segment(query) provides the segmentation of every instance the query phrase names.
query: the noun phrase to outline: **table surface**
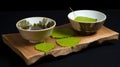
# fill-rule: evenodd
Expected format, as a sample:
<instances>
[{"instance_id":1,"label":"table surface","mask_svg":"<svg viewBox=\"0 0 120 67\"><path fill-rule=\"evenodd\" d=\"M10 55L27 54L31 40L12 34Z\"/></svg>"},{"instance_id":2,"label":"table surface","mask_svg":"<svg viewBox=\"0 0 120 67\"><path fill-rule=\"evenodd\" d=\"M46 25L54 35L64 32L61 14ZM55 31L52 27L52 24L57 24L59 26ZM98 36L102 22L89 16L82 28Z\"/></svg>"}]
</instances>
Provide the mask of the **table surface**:
<instances>
[{"instance_id":1,"label":"table surface","mask_svg":"<svg viewBox=\"0 0 120 67\"><path fill-rule=\"evenodd\" d=\"M79 67L113 67L120 67L120 40L116 40L118 41L108 41L101 44L101 46L94 46L98 44L95 43L91 44L91 45L94 45L89 47L83 50L76 53L72 53L66 56L63 56L55 58L50 56L46 57L41 60L37 61L35 64L28 66L31 67L67 67L65 66L74 67L72 66ZM71 11L63 10L42 10L40 11L0 11L0 21L1 19L0 26L0 35L10 33L17 33L18 31L15 25L18 20L28 17L37 16L42 16L51 18L57 21L57 26L64 24L69 23L67 16L67 14ZM10 49L7 45L3 43L1 36L0 37L0 67L25 67L27 66L24 62L22 58L20 57ZM103 12L107 15L107 19L105 23L103 24L107 27L115 31L120 32L120 14L120 10L118 9L113 9L115 10L109 9L107 10L98 10L102 12Z\"/></svg>"}]
</instances>

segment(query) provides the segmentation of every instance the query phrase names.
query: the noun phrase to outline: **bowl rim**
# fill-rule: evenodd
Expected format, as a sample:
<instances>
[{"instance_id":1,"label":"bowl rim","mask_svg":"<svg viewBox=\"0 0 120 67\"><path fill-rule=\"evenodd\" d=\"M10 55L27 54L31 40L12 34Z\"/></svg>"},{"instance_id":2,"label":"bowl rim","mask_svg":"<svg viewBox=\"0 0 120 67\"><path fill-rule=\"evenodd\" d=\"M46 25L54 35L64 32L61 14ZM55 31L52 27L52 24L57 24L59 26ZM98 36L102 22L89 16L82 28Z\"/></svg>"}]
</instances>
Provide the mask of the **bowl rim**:
<instances>
[{"instance_id":1,"label":"bowl rim","mask_svg":"<svg viewBox=\"0 0 120 67\"><path fill-rule=\"evenodd\" d=\"M38 17L30 17L24 18L18 21L16 24L17 29L24 31L35 32L41 31L45 31L53 28L56 26L56 21L50 18L46 17L40 17L36 16ZM54 23L54 25L48 28L37 30L27 30L23 29L20 27L18 27L18 23L19 23L23 20L28 19L29 18L46 18L52 20Z\"/></svg>"},{"instance_id":2,"label":"bowl rim","mask_svg":"<svg viewBox=\"0 0 120 67\"><path fill-rule=\"evenodd\" d=\"M79 21L77 21L72 19L68 16L71 14L71 13L79 11L91 11L94 12L92 11L97 12L103 15L105 17L103 19L92 23L97 23L102 22L107 19L107 18L106 14L100 11L94 10L77 10L73 11L67 14L69 15L67 15L68 19L69 19L76 22L77 22ZM79 22L80 23L84 23L86 22ZM86 23L90 23L91 22L87 22Z\"/></svg>"}]
</instances>

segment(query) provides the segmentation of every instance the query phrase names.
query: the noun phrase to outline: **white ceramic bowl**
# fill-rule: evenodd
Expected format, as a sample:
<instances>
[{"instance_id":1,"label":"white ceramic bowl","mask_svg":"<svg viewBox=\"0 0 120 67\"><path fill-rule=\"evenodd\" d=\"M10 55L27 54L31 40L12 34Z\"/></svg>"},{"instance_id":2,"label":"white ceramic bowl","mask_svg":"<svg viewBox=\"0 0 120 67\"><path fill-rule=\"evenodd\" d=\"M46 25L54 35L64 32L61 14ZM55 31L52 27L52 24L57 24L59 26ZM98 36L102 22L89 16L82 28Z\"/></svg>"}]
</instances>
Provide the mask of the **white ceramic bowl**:
<instances>
[{"instance_id":1,"label":"white ceramic bowl","mask_svg":"<svg viewBox=\"0 0 120 67\"><path fill-rule=\"evenodd\" d=\"M81 32L79 33L84 35L85 33L85 35L88 34L95 33L96 32L101 28L107 17L106 16L103 12L98 11L94 10L78 10L71 12L68 14L68 18L74 30L79 31L77 32ZM87 22L88 23L83 22L79 22L74 20L77 16L81 16L93 18L97 19L97 21L93 23Z\"/></svg>"},{"instance_id":2,"label":"white ceramic bowl","mask_svg":"<svg viewBox=\"0 0 120 67\"><path fill-rule=\"evenodd\" d=\"M25 18L21 20L19 20L16 24L16 26L20 33L23 38L31 42L32 43L43 42L45 39L46 38L50 36L53 30L56 25L56 23L53 19L45 17L27 17L29 18ZM48 28L37 30L27 30L20 27L20 23L21 24L23 20L29 21L30 24L38 23L38 22L43 20L43 18L47 19L48 21L52 21L52 25Z\"/></svg>"}]
</instances>

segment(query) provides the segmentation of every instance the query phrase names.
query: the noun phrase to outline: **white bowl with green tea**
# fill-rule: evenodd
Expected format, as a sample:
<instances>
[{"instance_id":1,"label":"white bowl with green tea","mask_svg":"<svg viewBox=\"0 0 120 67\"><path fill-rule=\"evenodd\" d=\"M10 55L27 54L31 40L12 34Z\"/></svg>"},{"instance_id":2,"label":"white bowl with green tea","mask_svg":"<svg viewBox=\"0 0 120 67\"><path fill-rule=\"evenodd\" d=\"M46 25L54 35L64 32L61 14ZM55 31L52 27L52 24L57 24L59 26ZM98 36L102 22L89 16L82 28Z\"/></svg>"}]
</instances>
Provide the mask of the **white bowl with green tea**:
<instances>
[{"instance_id":1,"label":"white bowl with green tea","mask_svg":"<svg viewBox=\"0 0 120 67\"><path fill-rule=\"evenodd\" d=\"M73 11L68 14L68 19L69 19L72 26L74 30L78 31L79 33L83 35L87 35L92 34L96 32L101 28L104 23L106 19L106 15L102 12L94 10L75 10L77 11Z\"/></svg>"},{"instance_id":2,"label":"white bowl with green tea","mask_svg":"<svg viewBox=\"0 0 120 67\"><path fill-rule=\"evenodd\" d=\"M32 43L35 43L42 42L48 37L52 34L53 29L55 28L56 24L55 20L51 19L52 18L42 17L27 17L29 18L25 18L21 20L19 20L16 24L16 26L20 33L22 37Z\"/></svg>"}]
</instances>

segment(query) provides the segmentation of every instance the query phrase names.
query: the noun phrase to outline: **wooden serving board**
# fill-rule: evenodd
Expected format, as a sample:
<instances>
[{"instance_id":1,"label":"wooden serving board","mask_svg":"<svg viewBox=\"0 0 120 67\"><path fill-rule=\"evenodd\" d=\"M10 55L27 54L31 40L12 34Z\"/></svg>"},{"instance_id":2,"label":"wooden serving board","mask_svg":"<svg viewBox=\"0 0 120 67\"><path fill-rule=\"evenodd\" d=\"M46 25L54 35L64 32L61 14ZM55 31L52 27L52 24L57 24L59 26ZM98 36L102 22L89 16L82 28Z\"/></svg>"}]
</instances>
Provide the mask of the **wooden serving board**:
<instances>
[{"instance_id":1,"label":"wooden serving board","mask_svg":"<svg viewBox=\"0 0 120 67\"><path fill-rule=\"evenodd\" d=\"M107 40L118 39L119 35L120 34L116 32L112 30L111 30L108 28L104 26L102 26L102 27L96 34L88 36L75 36L82 39L81 40L79 43L80 44L75 45L77 46L73 48L67 47L62 47L56 44L56 39L50 37L45 40L46 42L53 43L55 46L55 48L51 50L48 54L53 55L55 57L56 57L69 54L73 52L75 52L79 51L84 48L85 48L91 43L95 41L98 41L99 43L103 43L102 42ZM7 45L16 53L21 57L22 57L24 61L25 61L27 65L30 65L34 63L38 60L47 55L43 52L35 50L34 45L35 47L35 44L29 43L27 40L23 39L19 33L13 33L11 34L4 34L2 35L4 43ZM71 25L69 24L65 24L63 25L57 27L59 28L71 28Z\"/></svg>"}]
</instances>

